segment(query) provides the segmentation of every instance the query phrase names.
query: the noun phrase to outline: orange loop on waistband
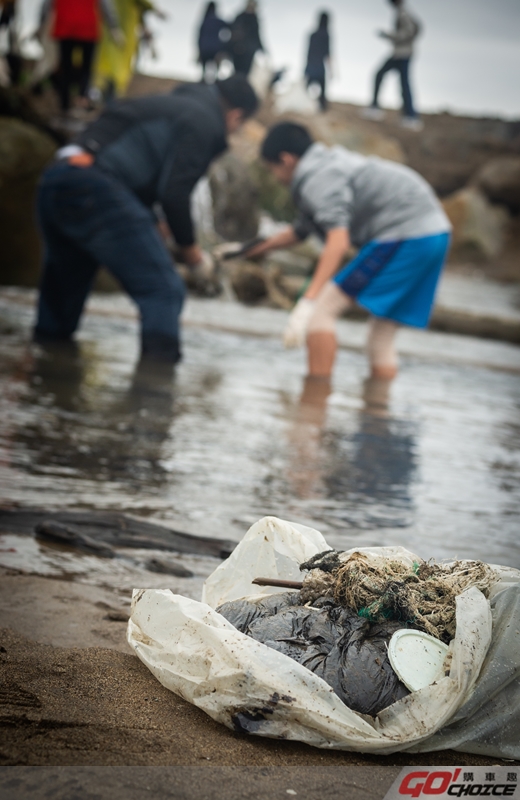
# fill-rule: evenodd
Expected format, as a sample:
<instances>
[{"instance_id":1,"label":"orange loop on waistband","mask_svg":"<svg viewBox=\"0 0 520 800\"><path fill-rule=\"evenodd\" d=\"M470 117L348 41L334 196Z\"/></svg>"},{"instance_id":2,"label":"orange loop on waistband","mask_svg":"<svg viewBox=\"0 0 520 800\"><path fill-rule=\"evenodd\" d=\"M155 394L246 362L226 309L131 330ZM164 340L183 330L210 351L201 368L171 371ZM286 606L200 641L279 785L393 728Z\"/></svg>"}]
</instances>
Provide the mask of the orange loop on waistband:
<instances>
[{"instance_id":1,"label":"orange loop on waistband","mask_svg":"<svg viewBox=\"0 0 520 800\"><path fill-rule=\"evenodd\" d=\"M88 167L92 166L95 160L93 155L86 152L74 155L67 158L67 162L72 165L78 167Z\"/></svg>"}]
</instances>

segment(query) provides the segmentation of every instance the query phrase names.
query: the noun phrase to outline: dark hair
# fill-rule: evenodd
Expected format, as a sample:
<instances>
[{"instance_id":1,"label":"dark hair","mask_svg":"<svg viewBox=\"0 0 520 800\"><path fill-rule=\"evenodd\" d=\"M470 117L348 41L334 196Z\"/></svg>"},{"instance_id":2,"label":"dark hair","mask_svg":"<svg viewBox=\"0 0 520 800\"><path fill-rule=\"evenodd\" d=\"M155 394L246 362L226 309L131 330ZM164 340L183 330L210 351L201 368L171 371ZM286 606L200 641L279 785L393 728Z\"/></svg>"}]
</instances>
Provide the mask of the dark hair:
<instances>
[{"instance_id":1,"label":"dark hair","mask_svg":"<svg viewBox=\"0 0 520 800\"><path fill-rule=\"evenodd\" d=\"M212 1L208 3L204 13L204 19L211 15L216 15L216 2Z\"/></svg>"},{"instance_id":2,"label":"dark hair","mask_svg":"<svg viewBox=\"0 0 520 800\"><path fill-rule=\"evenodd\" d=\"M237 73L226 79L222 80L217 80L215 84L226 105L231 109L242 109L245 119L251 116L257 111L259 104L257 96L247 79L244 75Z\"/></svg>"},{"instance_id":3,"label":"dark hair","mask_svg":"<svg viewBox=\"0 0 520 800\"><path fill-rule=\"evenodd\" d=\"M326 12L321 12L320 16L319 17L319 28L321 29L325 28L326 29L328 28L329 20L329 14Z\"/></svg>"},{"instance_id":4,"label":"dark hair","mask_svg":"<svg viewBox=\"0 0 520 800\"><path fill-rule=\"evenodd\" d=\"M303 156L308 149L313 144L313 140L309 132L304 126L290 122L282 122L272 127L268 133L262 145L261 156L267 161L279 164L281 152L286 152L299 157Z\"/></svg>"}]
</instances>

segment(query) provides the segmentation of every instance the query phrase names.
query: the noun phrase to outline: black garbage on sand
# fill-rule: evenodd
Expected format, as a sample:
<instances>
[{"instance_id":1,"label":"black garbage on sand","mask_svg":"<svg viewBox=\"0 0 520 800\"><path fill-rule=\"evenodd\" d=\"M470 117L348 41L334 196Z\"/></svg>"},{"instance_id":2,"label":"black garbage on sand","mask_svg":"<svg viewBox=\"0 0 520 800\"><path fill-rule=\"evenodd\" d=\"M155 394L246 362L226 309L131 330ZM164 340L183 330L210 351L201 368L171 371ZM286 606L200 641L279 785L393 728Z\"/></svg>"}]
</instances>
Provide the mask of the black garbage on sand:
<instances>
[{"instance_id":1,"label":"black garbage on sand","mask_svg":"<svg viewBox=\"0 0 520 800\"><path fill-rule=\"evenodd\" d=\"M360 713L375 716L381 711L410 693L390 666L386 647L394 633L405 626L397 622L371 623L351 609L339 606L332 599L324 597L316 600L312 606L301 605L300 593L289 592L275 595L255 603L244 600L231 601L216 609L240 631L295 660L313 672L331 686L340 699L350 708Z\"/></svg>"}]
</instances>

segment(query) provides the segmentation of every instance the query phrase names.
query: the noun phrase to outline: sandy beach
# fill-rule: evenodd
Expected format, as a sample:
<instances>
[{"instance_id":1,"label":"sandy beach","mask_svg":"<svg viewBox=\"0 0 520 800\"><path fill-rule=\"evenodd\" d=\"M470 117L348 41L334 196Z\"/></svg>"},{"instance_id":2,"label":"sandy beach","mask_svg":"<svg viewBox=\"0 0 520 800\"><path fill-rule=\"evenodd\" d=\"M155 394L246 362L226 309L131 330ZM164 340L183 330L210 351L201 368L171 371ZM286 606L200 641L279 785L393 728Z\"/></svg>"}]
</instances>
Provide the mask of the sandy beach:
<instances>
[{"instance_id":1,"label":"sandy beach","mask_svg":"<svg viewBox=\"0 0 520 800\"><path fill-rule=\"evenodd\" d=\"M90 595L80 587L41 578L3 574L0 600L7 620L15 606L13 628L0 630L0 673L2 682L0 720L0 760L1 765L32 766L55 765L68 766L252 766L259 767L455 765L489 765L506 763L498 759L446 751L428 754L402 754L378 756L344 752L328 752L297 743L284 742L236 733L213 721L201 711L165 689L130 651L125 641L126 624L122 618L110 620L97 592ZM62 619L64 630L55 637L69 646L52 646L51 617L58 632Z\"/></svg>"}]
</instances>

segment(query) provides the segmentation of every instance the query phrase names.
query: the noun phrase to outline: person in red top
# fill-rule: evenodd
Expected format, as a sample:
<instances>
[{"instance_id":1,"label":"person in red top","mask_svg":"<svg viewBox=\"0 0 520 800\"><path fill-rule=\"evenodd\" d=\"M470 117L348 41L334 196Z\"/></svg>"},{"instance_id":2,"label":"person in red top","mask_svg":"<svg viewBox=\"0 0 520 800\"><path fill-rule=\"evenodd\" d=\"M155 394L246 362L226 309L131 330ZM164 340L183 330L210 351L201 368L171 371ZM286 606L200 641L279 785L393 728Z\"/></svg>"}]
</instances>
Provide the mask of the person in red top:
<instances>
[{"instance_id":1,"label":"person in red top","mask_svg":"<svg viewBox=\"0 0 520 800\"><path fill-rule=\"evenodd\" d=\"M73 83L77 82L80 97L87 99L96 44L101 37L101 16L103 16L116 42L123 42L124 38L119 26L116 12L112 0L44 0L41 12L40 28L42 27L49 15L53 15L52 37L58 41L60 50L59 90L61 107L64 112L69 111L71 90ZM75 52L80 54L80 66L76 67Z\"/></svg>"}]
</instances>

